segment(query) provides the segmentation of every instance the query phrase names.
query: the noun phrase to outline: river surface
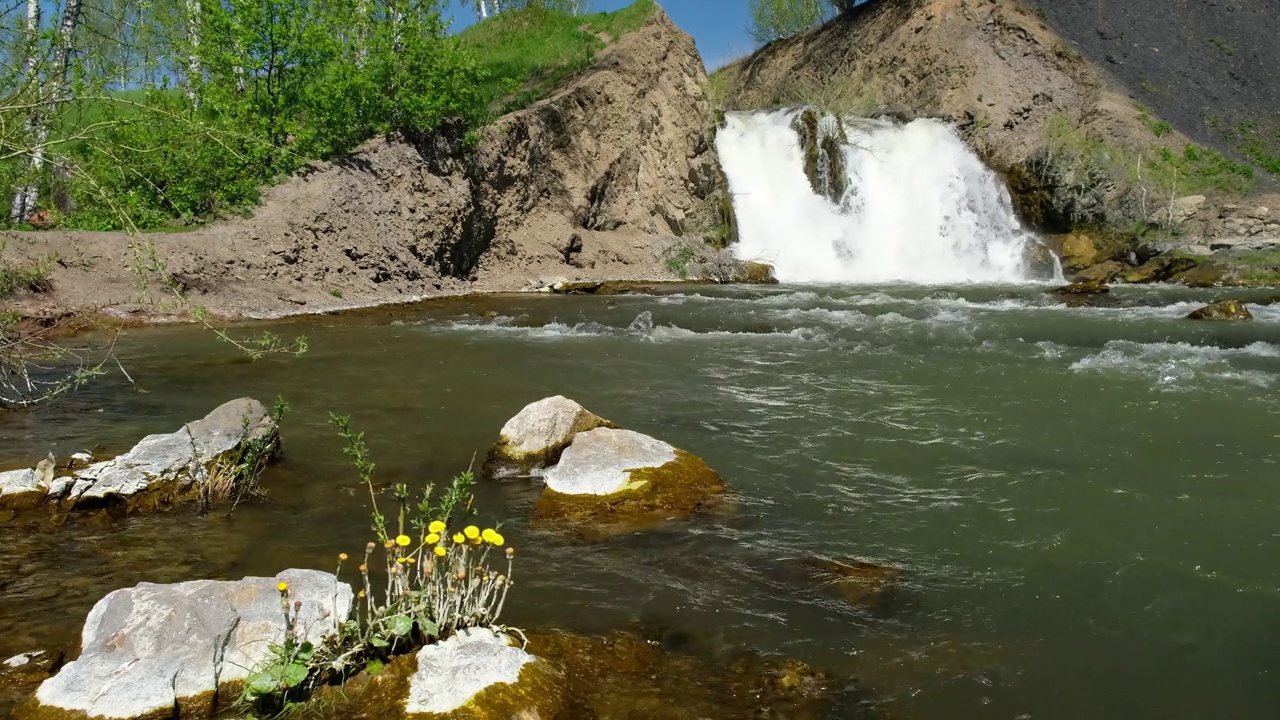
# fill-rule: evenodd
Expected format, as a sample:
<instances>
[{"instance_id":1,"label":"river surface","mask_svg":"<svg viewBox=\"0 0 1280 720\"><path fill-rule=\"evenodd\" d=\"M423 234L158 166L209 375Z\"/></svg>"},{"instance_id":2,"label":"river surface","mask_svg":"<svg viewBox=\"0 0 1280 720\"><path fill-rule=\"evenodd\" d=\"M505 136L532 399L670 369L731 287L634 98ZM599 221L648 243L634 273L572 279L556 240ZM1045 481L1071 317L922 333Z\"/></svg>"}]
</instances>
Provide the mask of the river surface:
<instances>
[{"instance_id":1,"label":"river surface","mask_svg":"<svg viewBox=\"0 0 1280 720\"><path fill-rule=\"evenodd\" d=\"M0 417L4 462L101 446L103 455L123 451L148 432L170 432L234 396L285 397L293 407L283 426L284 458L262 478L270 496L225 515L186 508L114 522L78 520L47 534L0 529L0 658L35 647L74 646L86 611L107 591L140 582L269 575L290 566L331 569L338 552L356 553L368 538L366 502L326 416L346 412L366 435L382 481L444 480L484 454L504 421L533 399L562 393L625 427L658 436L707 459L735 492L737 512L587 546L528 531L527 520L537 489L525 483L484 483L476 494L483 519L503 522L519 563L505 621L528 628L602 632L627 627L659 628L712 655L739 648L799 658L862 688L893 717L948 720L975 718L1274 718L1280 701L1280 305L1252 305L1253 323L1204 323L1181 317L1222 292L1116 287L1107 308L1064 309L1036 287L827 287L717 288L696 286L650 295L607 297L515 296L433 302L416 307L269 323L271 331L309 336L307 355L248 363L198 328L130 330L119 353L145 394L112 377L36 413ZM892 564L905 570L904 598L889 611L868 612L771 574L775 561L807 554Z\"/></svg>"}]
</instances>

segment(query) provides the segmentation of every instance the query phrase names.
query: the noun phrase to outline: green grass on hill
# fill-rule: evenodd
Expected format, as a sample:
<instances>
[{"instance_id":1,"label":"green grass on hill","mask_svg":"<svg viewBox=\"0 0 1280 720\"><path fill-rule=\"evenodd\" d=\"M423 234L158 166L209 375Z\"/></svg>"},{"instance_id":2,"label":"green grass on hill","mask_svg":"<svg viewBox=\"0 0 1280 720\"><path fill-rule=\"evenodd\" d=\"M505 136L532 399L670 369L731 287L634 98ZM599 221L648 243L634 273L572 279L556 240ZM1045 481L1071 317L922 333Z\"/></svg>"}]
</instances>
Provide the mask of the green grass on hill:
<instances>
[{"instance_id":1,"label":"green grass on hill","mask_svg":"<svg viewBox=\"0 0 1280 720\"><path fill-rule=\"evenodd\" d=\"M464 30L458 37L464 47L473 51L488 74L483 90L490 112L495 116L522 108L546 96L556 84L568 76L590 66L597 52L606 46L605 37L610 42L639 28L657 9L653 0L637 0L631 5L618 11L579 16L543 9L528 9L504 12Z\"/></svg>"}]
</instances>

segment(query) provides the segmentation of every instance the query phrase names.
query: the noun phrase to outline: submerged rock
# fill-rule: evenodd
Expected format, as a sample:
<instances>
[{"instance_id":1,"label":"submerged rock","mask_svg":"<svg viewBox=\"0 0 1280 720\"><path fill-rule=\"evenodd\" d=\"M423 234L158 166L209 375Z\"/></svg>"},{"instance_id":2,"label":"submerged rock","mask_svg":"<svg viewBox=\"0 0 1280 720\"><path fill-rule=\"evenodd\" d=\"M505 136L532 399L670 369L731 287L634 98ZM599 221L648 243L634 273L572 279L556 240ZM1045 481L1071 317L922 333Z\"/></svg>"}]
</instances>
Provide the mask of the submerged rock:
<instances>
[{"instance_id":1,"label":"submerged rock","mask_svg":"<svg viewBox=\"0 0 1280 720\"><path fill-rule=\"evenodd\" d=\"M1189 319L1198 320L1252 320L1253 316L1240 300L1234 299L1225 299L1196 310L1185 316Z\"/></svg>"},{"instance_id":2,"label":"submerged rock","mask_svg":"<svg viewBox=\"0 0 1280 720\"><path fill-rule=\"evenodd\" d=\"M576 435L555 466L545 473L546 488L537 501L534 518L539 521L564 521L602 526L629 525L675 518L687 518L725 490L722 479L700 459L663 441L632 431L607 428L599 428Z\"/></svg>"},{"instance_id":3,"label":"submerged rock","mask_svg":"<svg viewBox=\"0 0 1280 720\"><path fill-rule=\"evenodd\" d=\"M145 583L110 593L93 607L84 624L81 655L41 684L34 697L15 712L17 720L41 720L52 717L133 718L208 716L233 702L236 687L271 656L270 645L284 641L284 621L277 581L287 581L289 600L298 604L298 629L304 640L317 644L350 615L353 594L350 587L329 573L311 570L286 570L275 578L247 577L238 581L199 580L168 585Z\"/></svg>"},{"instance_id":4,"label":"submerged rock","mask_svg":"<svg viewBox=\"0 0 1280 720\"><path fill-rule=\"evenodd\" d=\"M111 460L94 463L56 477L51 463L38 465L36 470L22 470L0 473L0 509L20 509L55 503L64 508L99 506L115 501L126 501L130 506L167 504L178 500L198 497L208 481L210 468L242 451L248 442L265 441L275 449L278 429L263 405L252 398L241 398L224 404L202 419L185 425L174 433L147 436L128 452Z\"/></svg>"},{"instance_id":5,"label":"submerged rock","mask_svg":"<svg viewBox=\"0 0 1280 720\"><path fill-rule=\"evenodd\" d=\"M843 562L815 556L805 556L782 561L776 566L775 573L778 578L792 583L807 585L824 592L852 605L878 612L890 611L901 597L902 583L902 569L893 566L858 560Z\"/></svg>"},{"instance_id":6,"label":"submerged rock","mask_svg":"<svg viewBox=\"0 0 1280 720\"><path fill-rule=\"evenodd\" d=\"M497 444L490 450L485 468L488 474L495 477L506 477L526 475L554 464L559 460L561 453L579 433L603 427L610 428L617 427L613 423L588 411L578 403L563 396L558 395L537 401L526 406L503 426Z\"/></svg>"}]
</instances>

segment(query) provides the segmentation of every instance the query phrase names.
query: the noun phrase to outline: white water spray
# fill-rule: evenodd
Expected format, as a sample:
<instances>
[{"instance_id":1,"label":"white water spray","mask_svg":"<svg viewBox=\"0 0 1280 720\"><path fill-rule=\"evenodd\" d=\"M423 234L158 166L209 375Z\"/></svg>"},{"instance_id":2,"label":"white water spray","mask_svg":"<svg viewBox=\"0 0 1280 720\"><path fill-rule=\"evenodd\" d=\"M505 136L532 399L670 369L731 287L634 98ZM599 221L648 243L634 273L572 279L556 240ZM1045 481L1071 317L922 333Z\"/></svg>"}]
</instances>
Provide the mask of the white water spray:
<instances>
[{"instance_id":1,"label":"white water spray","mask_svg":"<svg viewBox=\"0 0 1280 720\"><path fill-rule=\"evenodd\" d=\"M843 148L848 184L839 205L814 193L803 169L802 147L792 124L796 111L732 114L717 135L717 149L733 195L739 234L736 252L741 259L768 261L783 282L894 283L948 284L986 282L1023 282L1031 279L1025 256L1026 245L1037 241L1019 225L1006 188L945 123L921 119L903 125L884 120L860 120L847 124L848 145Z\"/></svg>"}]
</instances>

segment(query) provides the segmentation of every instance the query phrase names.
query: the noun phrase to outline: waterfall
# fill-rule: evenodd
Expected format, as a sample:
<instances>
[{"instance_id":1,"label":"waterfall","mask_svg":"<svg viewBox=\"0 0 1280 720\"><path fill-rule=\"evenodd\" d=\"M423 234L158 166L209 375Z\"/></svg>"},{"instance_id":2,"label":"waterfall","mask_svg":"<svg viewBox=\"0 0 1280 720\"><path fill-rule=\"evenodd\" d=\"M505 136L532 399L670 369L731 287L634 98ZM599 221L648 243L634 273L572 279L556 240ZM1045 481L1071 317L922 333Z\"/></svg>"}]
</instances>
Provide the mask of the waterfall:
<instances>
[{"instance_id":1,"label":"waterfall","mask_svg":"<svg viewBox=\"0 0 1280 720\"><path fill-rule=\"evenodd\" d=\"M985 282L1022 282L1032 279L1026 250L1038 240L1020 227L1004 186L945 123L924 119L902 124L887 120L841 120L807 111L788 110L766 113L729 113L715 143L733 196L739 240L734 250L741 259L772 263L777 277L786 282L893 283L947 284Z\"/></svg>"}]
</instances>

